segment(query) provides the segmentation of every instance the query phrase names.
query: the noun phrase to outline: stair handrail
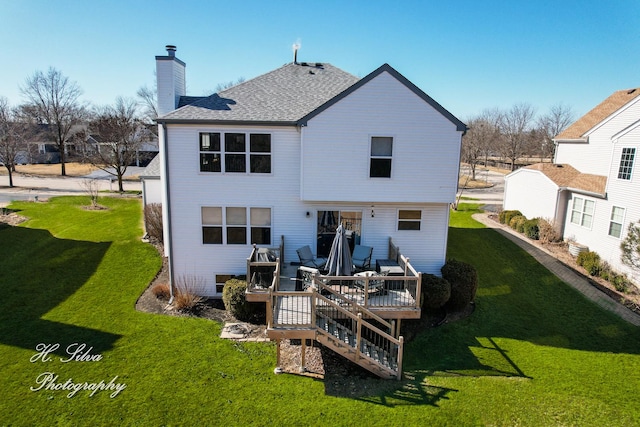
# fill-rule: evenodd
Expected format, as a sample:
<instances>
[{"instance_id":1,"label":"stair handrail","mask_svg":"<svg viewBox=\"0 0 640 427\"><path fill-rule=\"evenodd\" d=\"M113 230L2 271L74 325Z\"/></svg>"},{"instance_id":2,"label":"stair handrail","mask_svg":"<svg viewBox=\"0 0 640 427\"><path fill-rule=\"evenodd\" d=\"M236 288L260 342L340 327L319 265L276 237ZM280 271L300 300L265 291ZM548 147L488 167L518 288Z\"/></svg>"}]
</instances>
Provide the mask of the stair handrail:
<instances>
[{"instance_id":1,"label":"stair handrail","mask_svg":"<svg viewBox=\"0 0 640 427\"><path fill-rule=\"evenodd\" d=\"M360 312L369 317L374 319L379 322L383 325L388 328L389 332L393 329L393 325L385 319L376 314L364 307L351 300L333 289L322 280L314 276L314 283L319 291L327 291L347 305L353 307L353 312L356 313Z\"/></svg>"},{"instance_id":2,"label":"stair handrail","mask_svg":"<svg viewBox=\"0 0 640 427\"><path fill-rule=\"evenodd\" d=\"M332 307L338 311L356 321L356 331L352 331L356 337L355 346L348 345L356 350L355 361L363 357L360 350L362 338L361 334L362 326L364 326L384 339L397 346L397 369L389 371L395 372L396 378L401 379L402 373L403 351L404 340L402 336L396 338L372 324L363 319L362 313L355 314L348 310L342 307L334 301L322 295L315 289L313 289L312 319L315 322L316 317L315 313L317 305L317 301L322 301L326 304ZM326 331L319 329L316 324L316 330L321 333L328 335ZM378 363L375 359L368 357L370 359ZM382 369L388 369L386 367Z\"/></svg>"}]
</instances>

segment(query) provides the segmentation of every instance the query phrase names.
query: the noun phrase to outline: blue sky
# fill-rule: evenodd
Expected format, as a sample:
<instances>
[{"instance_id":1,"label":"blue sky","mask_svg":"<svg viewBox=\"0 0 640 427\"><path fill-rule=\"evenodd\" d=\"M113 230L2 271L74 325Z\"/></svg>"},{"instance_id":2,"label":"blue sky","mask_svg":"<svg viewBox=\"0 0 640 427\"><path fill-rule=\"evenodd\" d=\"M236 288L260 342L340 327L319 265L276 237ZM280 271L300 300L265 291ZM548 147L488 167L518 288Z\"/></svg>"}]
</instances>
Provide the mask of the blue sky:
<instances>
[{"instance_id":1,"label":"blue sky","mask_svg":"<svg viewBox=\"0 0 640 427\"><path fill-rule=\"evenodd\" d=\"M187 94L204 96L219 84L242 77L249 79L292 61L291 44L300 40L299 61L328 62L361 77L387 62L463 121L487 108L508 108L517 103L528 102L543 114L554 104L564 103L579 117L616 90L640 86L640 0L589 1L386 1L237 1L140 1L0 0L0 36L3 52L0 93L15 105L23 101L18 87L34 72L53 66L78 83L84 91L83 99L97 105L112 103L117 96L133 96L141 85L154 85L155 55L165 55L165 44L177 45L177 56L187 64Z\"/></svg>"}]
</instances>

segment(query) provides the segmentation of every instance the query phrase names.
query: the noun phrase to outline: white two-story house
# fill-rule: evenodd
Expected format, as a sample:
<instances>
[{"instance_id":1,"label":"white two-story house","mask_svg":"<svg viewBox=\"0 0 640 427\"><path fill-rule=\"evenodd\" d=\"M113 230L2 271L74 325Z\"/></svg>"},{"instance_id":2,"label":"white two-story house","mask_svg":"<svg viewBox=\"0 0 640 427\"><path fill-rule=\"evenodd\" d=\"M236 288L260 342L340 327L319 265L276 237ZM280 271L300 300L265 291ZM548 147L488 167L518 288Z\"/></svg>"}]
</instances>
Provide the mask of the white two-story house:
<instances>
[{"instance_id":1,"label":"white two-story house","mask_svg":"<svg viewBox=\"0 0 640 427\"><path fill-rule=\"evenodd\" d=\"M175 47L167 46L168 55L156 57L158 88L159 129L165 249L173 281L182 276L197 277L203 284L202 295L220 297L225 278L246 272L246 260L253 244L266 247L277 245L284 236L284 262L298 261L296 249L309 244L316 256L326 255L337 223L345 225L355 242L373 247L373 259L386 258L390 236L419 271L438 274L446 258L449 205L456 200L461 138L467 126L386 63L361 79L326 63L293 62L208 97L187 97L185 91L185 64L175 56Z\"/></svg>"},{"instance_id":2,"label":"white two-story house","mask_svg":"<svg viewBox=\"0 0 640 427\"><path fill-rule=\"evenodd\" d=\"M629 224L640 222L640 178L637 165L637 157L640 152L640 88L617 91L554 138L556 150L553 164L539 164L520 169L508 175L505 180L504 209L517 209L529 218L540 217L554 220L564 238L574 240L596 252L617 271L628 275L636 284L640 284L638 272L627 267L621 261L620 242L625 238Z\"/></svg>"}]
</instances>

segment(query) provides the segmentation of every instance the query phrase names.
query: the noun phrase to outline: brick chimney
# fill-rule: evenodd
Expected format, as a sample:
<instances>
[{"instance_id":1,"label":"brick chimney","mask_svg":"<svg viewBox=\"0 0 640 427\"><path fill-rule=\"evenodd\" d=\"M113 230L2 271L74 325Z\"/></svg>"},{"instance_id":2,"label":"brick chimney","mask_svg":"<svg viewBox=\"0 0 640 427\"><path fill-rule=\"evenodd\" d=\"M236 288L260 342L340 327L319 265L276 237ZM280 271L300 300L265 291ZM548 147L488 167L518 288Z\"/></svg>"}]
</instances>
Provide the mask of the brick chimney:
<instances>
[{"instance_id":1,"label":"brick chimney","mask_svg":"<svg viewBox=\"0 0 640 427\"><path fill-rule=\"evenodd\" d=\"M156 56L157 99L158 116L162 116L176 109L178 105L180 97L186 95L186 89L185 72L186 64L175 56L176 46L172 45L166 45L167 56Z\"/></svg>"}]
</instances>

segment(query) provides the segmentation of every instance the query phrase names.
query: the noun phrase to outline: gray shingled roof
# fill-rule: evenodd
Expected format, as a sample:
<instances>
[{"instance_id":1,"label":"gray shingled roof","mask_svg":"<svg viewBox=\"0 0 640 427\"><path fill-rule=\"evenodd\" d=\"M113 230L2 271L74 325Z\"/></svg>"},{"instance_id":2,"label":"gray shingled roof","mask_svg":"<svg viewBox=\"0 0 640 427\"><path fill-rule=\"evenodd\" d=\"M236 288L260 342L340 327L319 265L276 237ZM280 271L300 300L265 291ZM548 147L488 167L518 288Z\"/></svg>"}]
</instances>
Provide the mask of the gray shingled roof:
<instances>
[{"instance_id":1,"label":"gray shingled roof","mask_svg":"<svg viewBox=\"0 0 640 427\"><path fill-rule=\"evenodd\" d=\"M160 168L160 157L158 153L147 166L139 175L140 178L159 178L161 173Z\"/></svg>"},{"instance_id":2,"label":"gray shingled roof","mask_svg":"<svg viewBox=\"0 0 640 427\"><path fill-rule=\"evenodd\" d=\"M261 122L294 123L326 102L355 84L360 79L329 64L302 63L298 64L290 63L270 72L210 96L198 100L160 117L158 121L214 121Z\"/></svg>"}]
</instances>

